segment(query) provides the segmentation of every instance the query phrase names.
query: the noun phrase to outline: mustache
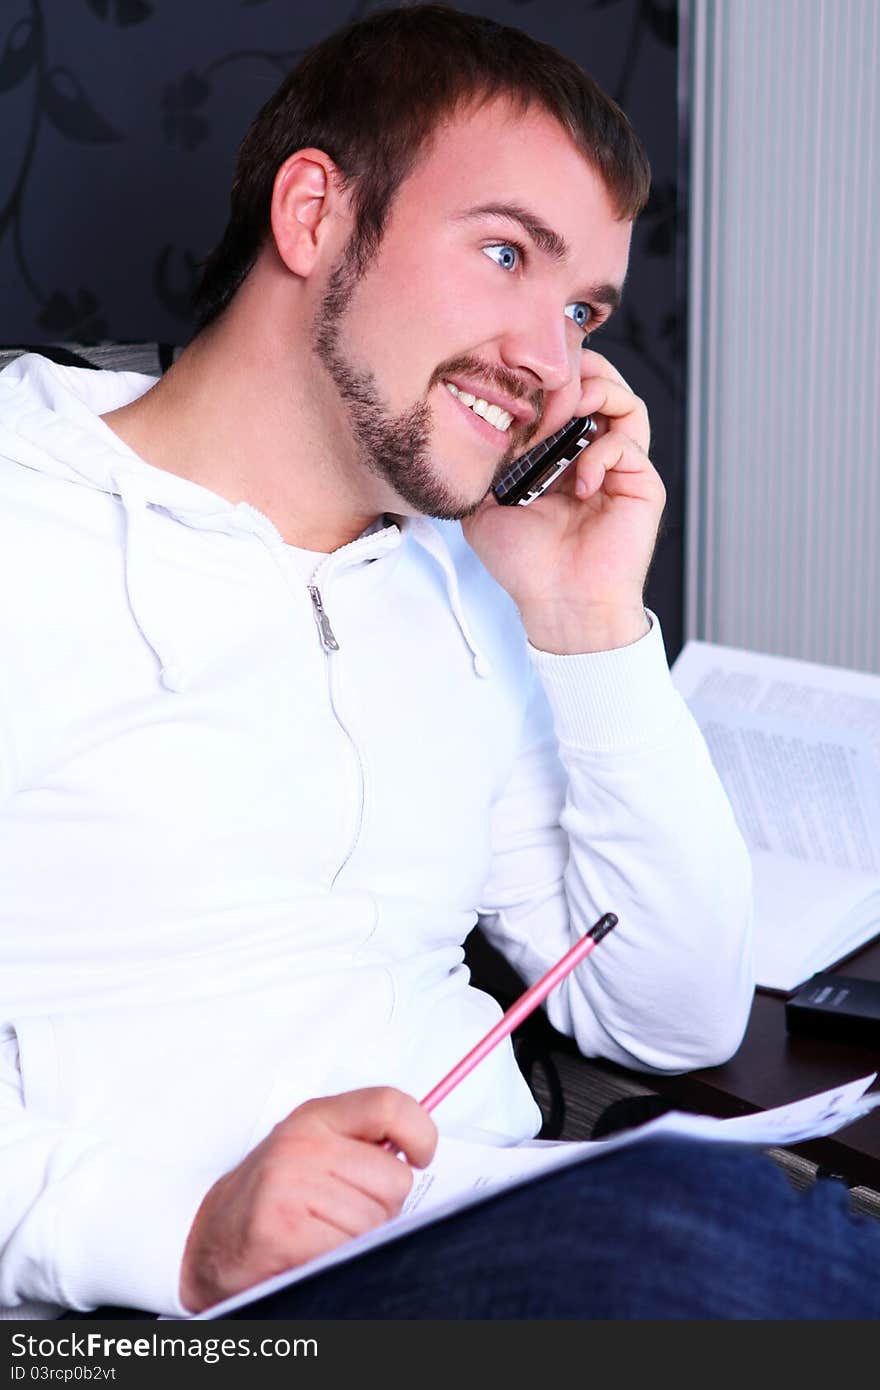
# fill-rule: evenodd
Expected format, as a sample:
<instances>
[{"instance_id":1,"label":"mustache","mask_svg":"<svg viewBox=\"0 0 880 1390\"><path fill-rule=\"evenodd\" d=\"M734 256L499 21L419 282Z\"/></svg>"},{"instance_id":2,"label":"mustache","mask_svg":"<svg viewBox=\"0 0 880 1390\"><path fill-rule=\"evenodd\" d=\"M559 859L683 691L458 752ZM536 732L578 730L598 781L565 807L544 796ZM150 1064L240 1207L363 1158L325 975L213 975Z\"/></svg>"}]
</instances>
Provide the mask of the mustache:
<instances>
[{"instance_id":1,"label":"mustache","mask_svg":"<svg viewBox=\"0 0 880 1390\"><path fill-rule=\"evenodd\" d=\"M462 355L446 360L431 376L430 387L439 384L446 378L458 374L478 379L488 386L493 387L512 398L527 403L534 412L534 420L522 430L518 444L526 444L540 429L544 411L544 396L542 390L530 391L514 372L502 366L486 363L471 355Z\"/></svg>"}]
</instances>

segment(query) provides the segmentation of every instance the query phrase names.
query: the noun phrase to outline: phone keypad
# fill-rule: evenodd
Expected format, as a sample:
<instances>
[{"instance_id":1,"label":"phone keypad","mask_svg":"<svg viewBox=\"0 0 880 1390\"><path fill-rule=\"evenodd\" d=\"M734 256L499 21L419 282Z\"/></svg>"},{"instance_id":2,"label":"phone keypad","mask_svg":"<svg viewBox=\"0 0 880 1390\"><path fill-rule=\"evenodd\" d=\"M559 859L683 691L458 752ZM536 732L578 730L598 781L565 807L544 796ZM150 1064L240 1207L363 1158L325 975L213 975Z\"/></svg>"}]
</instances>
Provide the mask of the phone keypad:
<instances>
[{"instance_id":1,"label":"phone keypad","mask_svg":"<svg viewBox=\"0 0 880 1390\"><path fill-rule=\"evenodd\" d=\"M496 499L503 504L528 505L539 497L579 455L590 442L597 429L595 420L590 416L571 421L514 462L493 489Z\"/></svg>"}]
</instances>

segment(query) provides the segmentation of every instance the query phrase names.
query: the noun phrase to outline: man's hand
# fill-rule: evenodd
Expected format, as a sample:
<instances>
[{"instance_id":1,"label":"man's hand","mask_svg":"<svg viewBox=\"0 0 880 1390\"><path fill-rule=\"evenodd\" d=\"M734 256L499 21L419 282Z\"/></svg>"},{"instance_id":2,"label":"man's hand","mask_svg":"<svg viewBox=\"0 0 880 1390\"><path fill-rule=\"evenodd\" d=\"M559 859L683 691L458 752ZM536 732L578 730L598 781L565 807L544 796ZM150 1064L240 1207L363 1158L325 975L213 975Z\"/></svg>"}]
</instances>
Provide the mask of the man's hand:
<instances>
[{"instance_id":1,"label":"man's hand","mask_svg":"<svg viewBox=\"0 0 880 1390\"><path fill-rule=\"evenodd\" d=\"M490 492L479 510L462 524L466 537L487 568L517 603L530 641L541 650L562 653L604 650L634 642L649 629L643 606L643 591L665 501L665 487L648 457L650 430L646 408L607 359L594 351L583 352L581 398L569 415L596 415L600 433L549 492L529 507L499 506ZM548 410L545 435L565 423L566 419L552 420Z\"/></svg>"},{"instance_id":2,"label":"man's hand","mask_svg":"<svg viewBox=\"0 0 880 1390\"><path fill-rule=\"evenodd\" d=\"M393 1088L370 1088L306 1102L291 1113L237 1167L218 1180L204 1198L191 1228L182 1261L180 1292L182 1303L194 1313L323 1253L397 1215L413 1183L410 1166L425 1167L433 1156L438 1132L432 1120L413 1098ZM408 1164L381 1145L387 1140L407 1158Z\"/></svg>"}]
</instances>

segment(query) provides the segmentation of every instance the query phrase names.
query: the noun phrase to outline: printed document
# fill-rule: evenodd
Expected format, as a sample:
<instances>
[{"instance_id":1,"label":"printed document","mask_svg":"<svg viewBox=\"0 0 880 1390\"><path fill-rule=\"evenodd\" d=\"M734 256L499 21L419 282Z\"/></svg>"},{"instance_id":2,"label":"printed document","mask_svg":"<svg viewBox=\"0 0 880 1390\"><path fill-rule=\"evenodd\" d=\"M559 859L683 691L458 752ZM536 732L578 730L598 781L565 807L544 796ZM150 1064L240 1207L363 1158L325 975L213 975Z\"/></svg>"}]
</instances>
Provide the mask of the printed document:
<instances>
[{"instance_id":1,"label":"printed document","mask_svg":"<svg viewBox=\"0 0 880 1390\"><path fill-rule=\"evenodd\" d=\"M880 930L880 676L699 642L688 642L672 669L673 680L699 724L749 850L754 871L756 972L758 986L787 993L871 940Z\"/></svg>"}]
</instances>

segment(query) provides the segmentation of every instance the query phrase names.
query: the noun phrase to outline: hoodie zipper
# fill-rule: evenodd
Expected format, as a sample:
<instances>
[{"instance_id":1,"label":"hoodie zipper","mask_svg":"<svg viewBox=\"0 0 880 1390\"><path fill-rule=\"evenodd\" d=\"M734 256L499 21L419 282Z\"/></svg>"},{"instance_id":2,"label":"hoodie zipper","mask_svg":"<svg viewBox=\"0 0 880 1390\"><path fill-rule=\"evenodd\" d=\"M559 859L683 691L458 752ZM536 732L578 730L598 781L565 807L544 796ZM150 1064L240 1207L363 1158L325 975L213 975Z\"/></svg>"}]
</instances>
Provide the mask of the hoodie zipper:
<instances>
[{"instance_id":1,"label":"hoodie zipper","mask_svg":"<svg viewBox=\"0 0 880 1390\"><path fill-rule=\"evenodd\" d=\"M326 652L339 651L339 646L325 610L319 589L315 586L309 584L308 589L312 602L314 614L317 625L322 646Z\"/></svg>"},{"instance_id":2,"label":"hoodie zipper","mask_svg":"<svg viewBox=\"0 0 880 1390\"><path fill-rule=\"evenodd\" d=\"M331 654L339 651L339 644L334 633L319 590L316 585L307 585L322 647L327 658L329 698L334 717L348 740L356 759L359 775L360 795L355 834L347 852L333 875L330 885L332 889L353 856L359 842L363 825L365 801L365 768L360 752L348 726L339 713L337 694L338 675L334 670L336 663L330 661Z\"/></svg>"}]
</instances>

